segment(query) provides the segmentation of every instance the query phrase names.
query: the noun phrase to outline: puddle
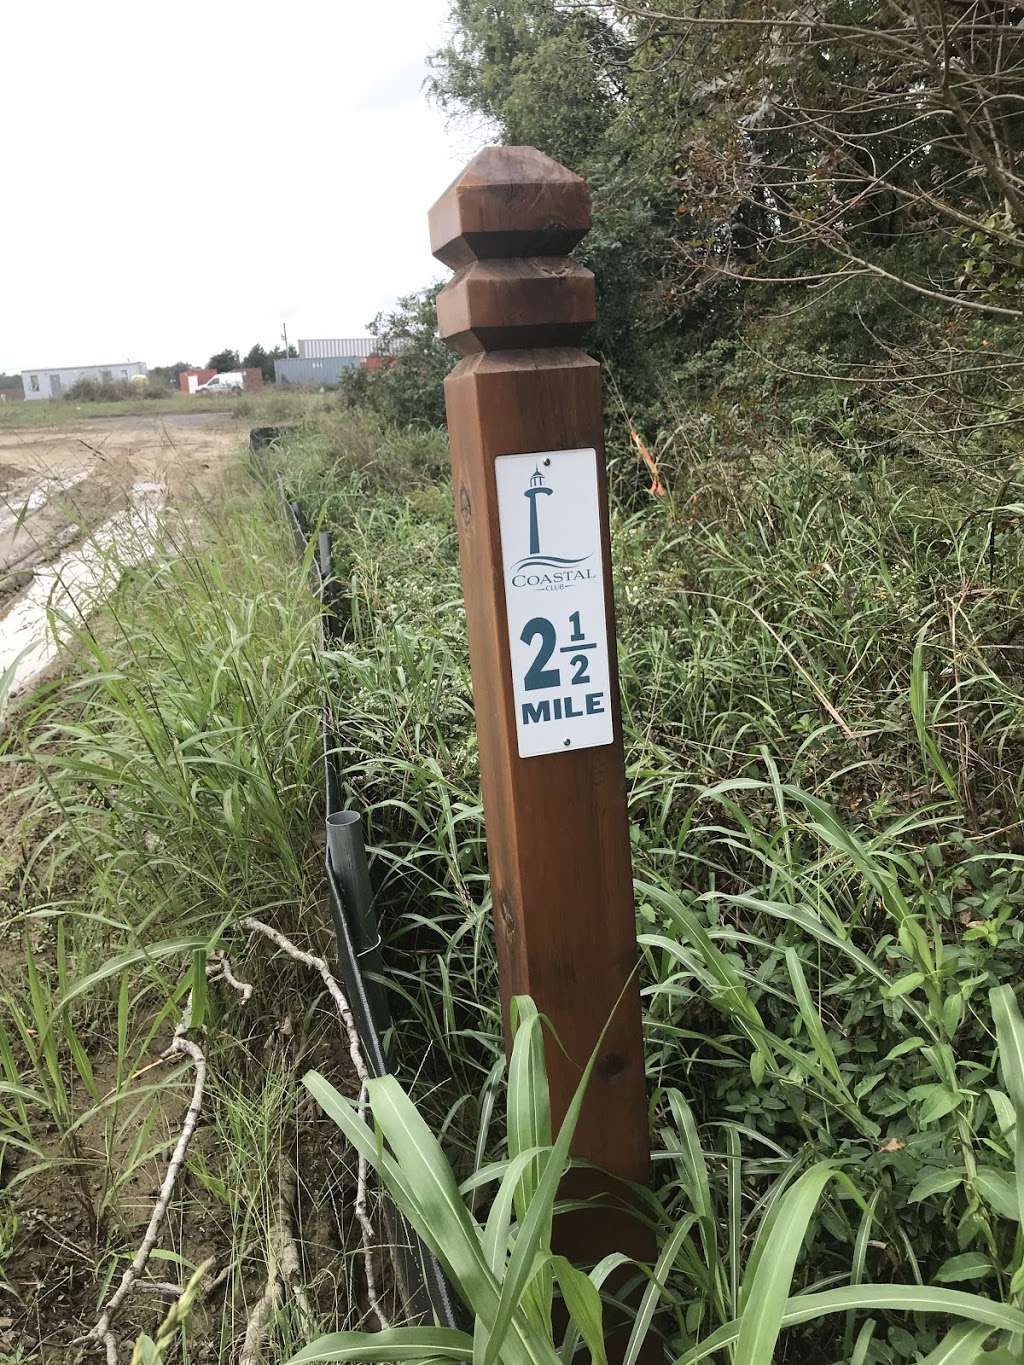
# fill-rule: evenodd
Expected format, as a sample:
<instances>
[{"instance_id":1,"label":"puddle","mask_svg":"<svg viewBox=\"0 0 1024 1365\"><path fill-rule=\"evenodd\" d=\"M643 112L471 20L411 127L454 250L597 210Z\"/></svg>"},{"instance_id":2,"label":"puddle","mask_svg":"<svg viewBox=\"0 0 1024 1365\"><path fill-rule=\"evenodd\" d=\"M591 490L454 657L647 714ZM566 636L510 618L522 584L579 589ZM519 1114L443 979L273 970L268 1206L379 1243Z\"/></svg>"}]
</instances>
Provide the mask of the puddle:
<instances>
[{"instance_id":1,"label":"puddle","mask_svg":"<svg viewBox=\"0 0 1024 1365\"><path fill-rule=\"evenodd\" d=\"M58 656L64 637L112 593L125 569L153 555L158 516L166 495L162 483L138 483L131 487L129 507L100 525L88 538L34 572L32 583L0 620L0 680L13 665L13 676L7 681L10 693L21 690Z\"/></svg>"},{"instance_id":2,"label":"puddle","mask_svg":"<svg viewBox=\"0 0 1024 1365\"><path fill-rule=\"evenodd\" d=\"M29 474L15 480L0 496L0 533L16 528L29 515L40 510L49 502L83 482L92 474L93 466L85 468L55 470L40 481L36 475ZM26 496L22 496L25 489L29 489Z\"/></svg>"}]
</instances>

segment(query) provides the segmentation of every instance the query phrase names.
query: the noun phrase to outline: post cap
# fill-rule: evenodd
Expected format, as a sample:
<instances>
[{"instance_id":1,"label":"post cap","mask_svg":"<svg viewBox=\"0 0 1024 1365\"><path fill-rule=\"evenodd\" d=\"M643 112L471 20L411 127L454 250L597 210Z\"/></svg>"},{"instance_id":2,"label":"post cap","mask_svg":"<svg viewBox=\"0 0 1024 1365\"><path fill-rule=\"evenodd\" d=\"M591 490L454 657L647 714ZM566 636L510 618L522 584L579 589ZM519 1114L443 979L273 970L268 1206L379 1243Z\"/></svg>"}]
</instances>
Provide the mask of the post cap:
<instances>
[{"instance_id":1,"label":"post cap","mask_svg":"<svg viewBox=\"0 0 1024 1365\"><path fill-rule=\"evenodd\" d=\"M428 212L432 254L453 269L477 259L565 255L591 227L591 198L588 184L580 177L534 147L486 147L474 157Z\"/></svg>"},{"instance_id":2,"label":"post cap","mask_svg":"<svg viewBox=\"0 0 1024 1365\"><path fill-rule=\"evenodd\" d=\"M569 257L552 258L524 258L475 261L461 269L437 297L437 312L440 336L463 356L483 351L578 345L596 316L594 275Z\"/></svg>"}]
</instances>

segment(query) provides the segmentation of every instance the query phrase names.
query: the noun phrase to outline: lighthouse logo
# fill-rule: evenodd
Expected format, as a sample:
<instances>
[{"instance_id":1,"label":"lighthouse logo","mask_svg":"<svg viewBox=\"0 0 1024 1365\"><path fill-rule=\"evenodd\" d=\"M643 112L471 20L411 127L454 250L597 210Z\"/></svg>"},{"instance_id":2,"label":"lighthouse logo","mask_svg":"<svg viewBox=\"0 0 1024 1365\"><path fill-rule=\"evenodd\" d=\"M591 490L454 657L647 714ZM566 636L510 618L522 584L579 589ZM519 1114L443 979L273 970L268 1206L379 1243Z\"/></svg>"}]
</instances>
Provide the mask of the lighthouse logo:
<instances>
[{"instance_id":1,"label":"lighthouse logo","mask_svg":"<svg viewBox=\"0 0 1024 1365\"><path fill-rule=\"evenodd\" d=\"M523 496L529 500L529 550L530 556L540 556L539 524L537 502L538 497L544 495L549 496L553 494L553 490L545 485L543 476L537 465Z\"/></svg>"},{"instance_id":2,"label":"lighthouse logo","mask_svg":"<svg viewBox=\"0 0 1024 1365\"><path fill-rule=\"evenodd\" d=\"M548 500L554 496L555 490L547 484L538 463L522 495L528 502L528 515L529 553L512 564L512 585L544 591L557 591L592 575L592 570L579 567L592 557L590 553L575 557L560 556L542 551L542 523L554 524L556 519L549 514L558 511ZM541 510L542 503L546 506L543 516Z\"/></svg>"},{"instance_id":3,"label":"lighthouse logo","mask_svg":"<svg viewBox=\"0 0 1024 1365\"><path fill-rule=\"evenodd\" d=\"M615 734L611 665L608 645L599 458L596 448L515 452L495 457L494 467L514 718L519 757L530 758L612 743Z\"/></svg>"}]
</instances>

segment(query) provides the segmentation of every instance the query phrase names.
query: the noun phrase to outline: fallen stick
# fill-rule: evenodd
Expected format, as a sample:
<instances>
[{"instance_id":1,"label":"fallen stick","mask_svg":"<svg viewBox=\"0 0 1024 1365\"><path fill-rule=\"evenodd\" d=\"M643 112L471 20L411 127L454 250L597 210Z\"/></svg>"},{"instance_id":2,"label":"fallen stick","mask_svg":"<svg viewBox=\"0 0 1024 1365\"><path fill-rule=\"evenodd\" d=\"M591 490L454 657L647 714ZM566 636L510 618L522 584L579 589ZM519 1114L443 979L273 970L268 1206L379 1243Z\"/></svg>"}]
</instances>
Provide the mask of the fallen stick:
<instances>
[{"instance_id":1,"label":"fallen stick","mask_svg":"<svg viewBox=\"0 0 1024 1365\"><path fill-rule=\"evenodd\" d=\"M367 1294L381 1330L385 1330L391 1325L381 1310L372 1251L374 1229L367 1210L368 1168L365 1156L360 1152L358 1157L355 1213L361 1229L363 1249L364 1273L367 1285ZM358 1103L359 1120L365 1122L368 1094L365 1082L361 1085Z\"/></svg>"},{"instance_id":2,"label":"fallen stick","mask_svg":"<svg viewBox=\"0 0 1024 1365\"><path fill-rule=\"evenodd\" d=\"M369 1073L363 1056L353 1014L344 993L323 959L302 950L277 930L250 916L242 922L245 927L266 937L288 956L316 971L321 977L340 1015L347 1037L350 1058L360 1083L359 1104L360 1117L365 1118ZM373 1261L374 1230L368 1214L367 1201L368 1167L365 1159L361 1154L358 1161L355 1212L361 1231L364 1267L368 1298L381 1330L385 1330L391 1325L381 1306Z\"/></svg>"},{"instance_id":3,"label":"fallen stick","mask_svg":"<svg viewBox=\"0 0 1024 1365\"><path fill-rule=\"evenodd\" d=\"M166 1060L179 1053L190 1057L195 1067L195 1079L191 1101L187 1110L179 1137L171 1157L143 1239L133 1260L124 1273L117 1289L105 1306L99 1319L86 1338L105 1345L109 1365L116 1365L117 1358L116 1343L110 1331L110 1326L113 1316L129 1294L134 1283L143 1271L156 1244L159 1232L200 1116L206 1076L206 1059L200 1047L185 1036L191 1021L191 992L171 1043L163 1055Z\"/></svg>"},{"instance_id":4,"label":"fallen stick","mask_svg":"<svg viewBox=\"0 0 1024 1365\"><path fill-rule=\"evenodd\" d=\"M212 958L207 970L207 976L210 981L223 980L240 995L242 1005L247 1004L254 992L254 987L251 983L242 981L234 975L228 955L222 951L218 950L213 953Z\"/></svg>"},{"instance_id":5,"label":"fallen stick","mask_svg":"<svg viewBox=\"0 0 1024 1365\"><path fill-rule=\"evenodd\" d=\"M369 1078L353 1016L346 998L324 960L302 950L277 930L252 916L241 921L245 927L266 937L291 958L315 970L320 975L338 1010L346 1031L350 1057L360 1083L364 1085Z\"/></svg>"},{"instance_id":6,"label":"fallen stick","mask_svg":"<svg viewBox=\"0 0 1024 1365\"><path fill-rule=\"evenodd\" d=\"M300 1278L301 1263L291 1224L291 1209L296 1195L297 1174L289 1161L279 1189L276 1225L271 1234L267 1258L267 1276L263 1292L248 1319L244 1341L238 1357L238 1365L256 1365L274 1313L281 1304L281 1288L287 1288L294 1298L304 1331L309 1332L314 1328L314 1315Z\"/></svg>"},{"instance_id":7,"label":"fallen stick","mask_svg":"<svg viewBox=\"0 0 1024 1365\"><path fill-rule=\"evenodd\" d=\"M280 1183L278 1203L278 1219L277 1232L279 1252L278 1257L282 1278L287 1285L293 1296L305 1329L312 1329L314 1317L305 1289L300 1279L301 1261L293 1230L293 1212L297 1197L297 1173L291 1161L285 1163L285 1174Z\"/></svg>"},{"instance_id":8,"label":"fallen stick","mask_svg":"<svg viewBox=\"0 0 1024 1365\"><path fill-rule=\"evenodd\" d=\"M272 1316L280 1301L280 1284L274 1252L272 1248L268 1252L267 1278L263 1293L254 1308L248 1319L245 1336L238 1358L238 1365L252 1365L258 1359L262 1343L267 1333Z\"/></svg>"}]
</instances>

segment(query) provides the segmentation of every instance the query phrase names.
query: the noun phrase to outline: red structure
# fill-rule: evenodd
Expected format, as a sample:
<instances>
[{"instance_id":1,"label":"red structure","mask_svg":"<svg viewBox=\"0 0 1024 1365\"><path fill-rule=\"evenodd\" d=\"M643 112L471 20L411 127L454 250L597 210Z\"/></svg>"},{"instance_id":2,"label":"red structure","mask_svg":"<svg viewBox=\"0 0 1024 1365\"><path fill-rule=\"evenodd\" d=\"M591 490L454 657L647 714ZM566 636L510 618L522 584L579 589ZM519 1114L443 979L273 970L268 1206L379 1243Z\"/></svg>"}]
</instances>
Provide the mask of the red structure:
<instances>
[{"instance_id":1,"label":"red structure","mask_svg":"<svg viewBox=\"0 0 1024 1365\"><path fill-rule=\"evenodd\" d=\"M205 368L203 369L190 369L179 374L179 387L182 393L191 394L197 386L206 383L218 372L213 369ZM246 391L262 388L264 383L262 370L256 367L248 367L241 370L244 377L244 387ZM190 378L195 382L190 384Z\"/></svg>"},{"instance_id":2,"label":"red structure","mask_svg":"<svg viewBox=\"0 0 1024 1365\"><path fill-rule=\"evenodd\" d=\"M181 391L186 394L190 393L197 385L207 382L217 372L211 369L192 369L179 373L179 386ZM189 377L194 378L195 383L190 386Z\"/></svg>"}]
</instances>

